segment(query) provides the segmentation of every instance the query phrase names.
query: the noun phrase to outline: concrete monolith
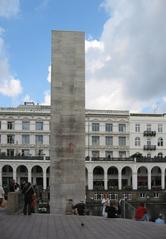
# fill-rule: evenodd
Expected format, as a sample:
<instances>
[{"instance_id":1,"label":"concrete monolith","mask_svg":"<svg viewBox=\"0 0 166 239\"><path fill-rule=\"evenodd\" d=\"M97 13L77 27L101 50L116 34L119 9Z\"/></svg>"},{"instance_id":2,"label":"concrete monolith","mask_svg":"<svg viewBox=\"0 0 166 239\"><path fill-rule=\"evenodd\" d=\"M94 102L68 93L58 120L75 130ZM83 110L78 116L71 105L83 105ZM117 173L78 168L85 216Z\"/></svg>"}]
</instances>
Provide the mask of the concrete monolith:
<instances>
[{"instance_id":1,"label":"concrete monolith","mask_svg":"<svg viewBox=\"0 0 166 239\"><path fill-rule=\"evenodd\" d=\"M64 214L69 202L77 203L80 201L85 200L85 48L84 43L85 45L84 32L52 31L52 42L51 87L51 120L50 153L51 162L50 179L50 213Z\"/></svg>"}]
</instances>

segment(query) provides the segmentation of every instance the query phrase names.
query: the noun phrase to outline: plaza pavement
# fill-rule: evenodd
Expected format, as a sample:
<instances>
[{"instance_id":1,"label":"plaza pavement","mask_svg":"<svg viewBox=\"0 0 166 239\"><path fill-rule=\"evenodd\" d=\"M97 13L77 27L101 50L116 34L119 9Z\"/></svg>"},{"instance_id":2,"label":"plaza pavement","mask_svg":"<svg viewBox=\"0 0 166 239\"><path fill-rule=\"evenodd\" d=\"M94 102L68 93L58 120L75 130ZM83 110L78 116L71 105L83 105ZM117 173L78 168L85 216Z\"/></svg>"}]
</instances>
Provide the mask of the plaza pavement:
<instances>
[{"instance_id":1,"label":"plaza pavement","mask_svg":"<svg viewBox=\"0 0 166 239\"><path fill-rule=\"evenodd\" d=\"M157 225L151 222L138 222L133 220L121 219L104 219L103 217L89 216L60 215L44 214L34 214L29 216L19 215L7 215L4 210L0 210L0 239L166 239L166 225Z\"/></svg>"}]
</instances>

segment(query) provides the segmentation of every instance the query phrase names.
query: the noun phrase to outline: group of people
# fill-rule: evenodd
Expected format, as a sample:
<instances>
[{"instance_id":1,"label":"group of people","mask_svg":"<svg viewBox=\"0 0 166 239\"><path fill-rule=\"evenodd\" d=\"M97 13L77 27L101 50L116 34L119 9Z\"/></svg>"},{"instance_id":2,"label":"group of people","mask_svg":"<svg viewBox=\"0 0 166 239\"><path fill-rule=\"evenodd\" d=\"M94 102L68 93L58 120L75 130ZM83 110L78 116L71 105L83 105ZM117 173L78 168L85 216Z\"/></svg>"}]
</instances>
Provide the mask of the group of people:
<instances>
[{"instance_id":1,"label":"group of people","mask_svg":"<svg viewBox=\"0 0 166 239\"><path fill-rule=\"evenodd\" d=\"M121 211L121 209L119 203L118 203L114 200L110 200L108 195L106 192L103 196L102 203L101 201L102 205L102 215L106 218L116 218L120 217Z\"/></svg>"},{"instance_id":2,"label":"group of people","mask_svg":"<svg viewBox=\"0 0 166 239\"><path fill-rule=\"evenodd\" d=\"M24 201L23 214L26 215L31 215L31 213L35 212L36 202L36 196L35 191L32 184L28 182L26 182L24 181L20 186L19 184L14 181L16 180L11 180L9 184L9 192L15 192L20 191L24 196ZM0 207L3 207L5 199L5 192L2 186L0 184Z\"/></svg>"},{"instance_id":3,"label":"group of people","mask_svg":"<svg viewBox=\"0 0 166 239\"><path fill-rule=\"evenodd\" d=\"M148 209L145 207L143 202L141 202L139 206L136 208L135 213L135 220L140 221L149 221L149 216ZM157 224L165 224L165 222L162 214L160 212L157 218L156 218L154 222Z\"/></svg>"},{"instance_id":4,"label":"group of people","mask_svg":"<svg viewBox=\"0 0 166 239\"><path fill-rule=\"evenodd\" d=\"M106 218L117 218L121 216L121 208L120 203L114 200L110 200L108 195L106 192L103 196L101 203L102 205L102 215ZM145 207L143 202L141 202L139 206L135 209L135 213L134 218L136 221L148 221L150 220L149 215L148 209ZM162 214L160 212L157 218L156 218L154 222L157 224L164 224L165 222Z\"/></svg>"}]
</instances>

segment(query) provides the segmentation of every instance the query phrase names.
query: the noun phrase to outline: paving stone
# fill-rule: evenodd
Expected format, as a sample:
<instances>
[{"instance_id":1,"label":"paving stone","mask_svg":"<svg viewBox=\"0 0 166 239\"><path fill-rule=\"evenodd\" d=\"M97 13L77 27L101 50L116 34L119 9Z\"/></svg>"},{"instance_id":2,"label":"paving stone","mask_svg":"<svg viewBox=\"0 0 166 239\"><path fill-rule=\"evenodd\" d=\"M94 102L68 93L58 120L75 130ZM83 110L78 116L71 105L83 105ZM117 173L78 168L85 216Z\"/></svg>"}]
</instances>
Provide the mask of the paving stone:
<instances>
[{"instance_id":1,"label":"paving stone","mask_svg":"<svg viewBox=\"0 0 166 239\"><path fill-rule=\"evenodd\" d=\"M152 222L138 222L133 220L121 219L104 219L103 217L87 216L62 215L44 214L34 214L30 216L18 215L8 215L0 211L0 239L65 239L128 239L166 239L166 225L157 225Z\"/></svg>"}]
</instances>

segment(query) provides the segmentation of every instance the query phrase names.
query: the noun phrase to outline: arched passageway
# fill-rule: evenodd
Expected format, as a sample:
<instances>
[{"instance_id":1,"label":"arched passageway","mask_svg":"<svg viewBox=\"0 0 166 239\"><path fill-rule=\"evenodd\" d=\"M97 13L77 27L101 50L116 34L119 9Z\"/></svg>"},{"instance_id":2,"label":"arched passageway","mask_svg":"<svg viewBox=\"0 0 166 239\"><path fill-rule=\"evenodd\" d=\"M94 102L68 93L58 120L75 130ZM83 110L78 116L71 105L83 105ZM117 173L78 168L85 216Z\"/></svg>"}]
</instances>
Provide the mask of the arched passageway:
<instances>
[{"instance_id":1,"label":"arched passageway","mask_svg":"<svg viewBox=\"0 0 166 239\"><path fill-rule=\"evenodd\" d=\"M93 173L93 189L96 190L104 190L104 171L102 167L98 166L94 168Z\"/></svg>"}]
</instances>

